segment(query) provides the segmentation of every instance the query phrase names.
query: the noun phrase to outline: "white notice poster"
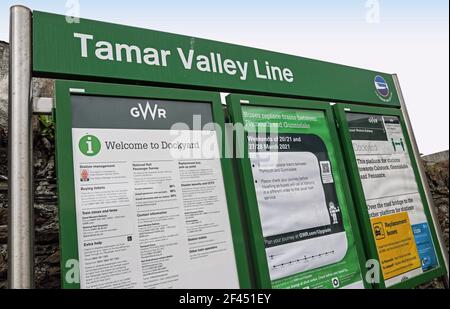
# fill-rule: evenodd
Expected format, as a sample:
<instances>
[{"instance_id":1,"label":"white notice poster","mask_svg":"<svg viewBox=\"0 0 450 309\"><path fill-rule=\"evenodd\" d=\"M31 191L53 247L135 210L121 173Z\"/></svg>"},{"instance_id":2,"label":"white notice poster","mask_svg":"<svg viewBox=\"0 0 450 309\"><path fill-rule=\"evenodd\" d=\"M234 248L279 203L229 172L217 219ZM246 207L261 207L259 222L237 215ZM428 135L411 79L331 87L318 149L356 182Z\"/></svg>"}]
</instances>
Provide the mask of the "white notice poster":
<instances>
[{"instance_id":1,"label":"white notice poster","mask_svg":"<svg viewBox=\"0 0 450 309\"><path fill-rule=\"evenodd\" d=\"M271 279L276 280L337 263L343 260L348 251L348 240L344 228L331 169L331 165L324 142L317 136L309 135L287 134L278 136L279 139L293 141L289 145L289 150L252 152L250 153L256 192L261 220L262 228L266 244L266 250ZM249 140L251 149L257 149L264 142L265 137L250 136Z\"/></svg>"},{"instance_id":2,"label":"white notice poster","mask_svg":"<svg viewBox=\"0 0 450 309\"><path fill-rule=\"evenodd\" d=\"M412 164L399 117L347 113L347 117L367 206L377 247L382 270L386 285L390 287L422 274L437 267L438 263L434 246Z\"/></svg>"},{"instance_id":3,"label":"white notice poster","mask_svg":"<svg viewBox=\"0 0 450 309\"><path fill-rule=\"evenodd\" d=\"M84 108L91 110L96 107L96 100L111 107L106 113L113 114L123 111L128 113L119 116L125 121L117 125L133 129L116 128L106 120L98 119L94 128L74 118L73 139L74 165L81 287L88 289L137 288L151 289L184 288L239 288L237 271L221 165L215 131L182 130L176 133L163 127L170 128L173 115L190 109L180 109L178 102L147 103L164 110L162 119L154 123L150 116L146 119L138 119L129 112L141 100L78 97L74 99L74 113L83 113ZM213 150L211 157L205 157L202 148L205 143ZM141 127L134 126L132 121L139 121ZM210 105L204 104L207 112Z\"/></svg>"}]
</instances>

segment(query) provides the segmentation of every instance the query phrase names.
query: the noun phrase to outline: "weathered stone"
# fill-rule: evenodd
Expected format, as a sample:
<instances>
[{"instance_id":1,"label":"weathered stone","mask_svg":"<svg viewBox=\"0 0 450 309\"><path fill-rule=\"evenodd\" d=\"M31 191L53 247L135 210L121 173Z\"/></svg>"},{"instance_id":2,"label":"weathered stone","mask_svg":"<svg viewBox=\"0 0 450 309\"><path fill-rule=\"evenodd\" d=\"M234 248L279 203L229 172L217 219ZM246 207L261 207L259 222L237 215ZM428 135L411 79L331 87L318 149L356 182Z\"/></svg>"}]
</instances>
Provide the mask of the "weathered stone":
<instances>
[{"instance_id":1,"label":"weathered stone","mask_svg":"<svg viewBox=\"0 0 450 309\"><path fill-rule=\"evenodd\" d=\"M44 127L37 117L33 117L33 125L34 139L33 137L35 172L34 170L35 190L35 265L36 270L35 275L36 288L60 288L59 269L59 230L56 187L54 133L52 128ZM2 244L7 242L7 180L7 128L7 78L8 72L7 63L8 45L0 41L0 170L0 246L3 256L0 260L0 288L6 288L6 245L2 249ZM54 91L53 80L33 79L33 96L52 97Z\"/></svg>"},{"instance_id":2,"label":"weathered stone","mask_svg":"<svg viewBox=\"0 0 450 309\"><path fill-rule=\"evenodd\" d=\"M58 251L52 255L47 258L44 262L51 265L59 265L60 263L60 252Z\"/></svg>"},{"instance_id":3,"label":"weathered stone","mask_svg":"<svg viewBox=\"0 0 450 309\"><path fill-rule=\"evenodd\" d=\"M0 244L6 244L8 241L8 227L6 225L2 225L1 227L0 225Z\"/></svg>"},{"instance_id":4,"label":"weathered stone","mask_svg":"<svg viewBox=\"0 0 450 309\"><path fill-rule=\"evenodd\" d=\"M9 44L0 40L0 131L4 131L6 133L8 129L8 124L7 120L8 116L8 85L9 63ZM32 83L32 88L33 96L38 97L53 97L54 91L54 81L49 79L33 78ZM33 121L35 128L37 124L36 117Z\"/></svg>"},{"instance_id":5,"label":"weathered stone","mask_svg":"<svg viewBox=\"0 0 450 309\"><path fill-rule=\"evenodd\" d=\"M43 227L37 227L36 230L36 244L40 244L41 245L58 243L59 241L59 231L58 226L56 223L52 223Z\"/></svg>"},{"instance_id":6,"label":"weathered stone","mask_svg":"<svg viewBox=\"0 0 450 309\"><path fill-rule=\"evenodd\" d=\"M0 206L0 226L5 225L9 224L8 223L8 210L5 208L1 208Z\"/></svg>"},{"instance_id":7,"label":"weathered stone","mask_svg":"<svg viewBox=\"0 0 450 309\"><path fill-rule=\"evenodd\" d=\"M425 165L427 175L434 202L435 210L440 223L440 226L443 232L444 241L447 249L447 254L449 251L449 178L449 161L444 161L433 164L431 163ZM439 289L444 288L443 282L439 280L435 280L418 288L423 289Z\"/></svg>"},{"instance_id":8,"label":"weathered stone","mask_svg":"<svg viewBox=\"0 0 450 309\"><path fill-rule=\"evenodd\" d=\"M0 245L0 289L8 287L7 286L7 246L5 245Z\"/></svg>"},{"instance_id":9,"label":"weathered stone","mask_svg":"<svg viewBox=\"0 0 450 309\"><path fill-rule=\"evenodd\" d=\"M0 281L2 280L6 280L7 278L7 261L5 256L2 256L4 255L0 253Z\"/></svg>"},{"instance_id":10,"label":"weathered stone","mask_svg":"<svg viewBox=\"0 0 450 309\"><path fill-rule=\"evenodd\" d=\"M8 102L8 78L9 46L7 43L0 41L0 131L7 132Z\"/></svg>"}]
</instances>

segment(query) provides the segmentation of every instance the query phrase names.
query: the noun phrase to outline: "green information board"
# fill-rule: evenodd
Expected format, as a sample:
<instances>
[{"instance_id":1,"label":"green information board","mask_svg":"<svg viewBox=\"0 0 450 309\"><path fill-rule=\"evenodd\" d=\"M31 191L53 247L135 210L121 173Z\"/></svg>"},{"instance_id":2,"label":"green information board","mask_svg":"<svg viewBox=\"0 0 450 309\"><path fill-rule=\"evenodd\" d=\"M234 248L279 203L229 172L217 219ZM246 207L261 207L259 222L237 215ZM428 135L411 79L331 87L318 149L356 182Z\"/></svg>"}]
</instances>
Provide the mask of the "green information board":
<instances>
[{"instance_id":1,"label":"green information board","mask_svg":"<svg viewBox=\"0 0 450 309\"><path fill-rule=\"evenodd\" d=\"M251 288L244 241L230 160L221 158L219 146L223 134L212 123L224 128L224 118L219 95L207 92L79 82L56 81L56 112L58 184L60 205L62 272L63 287L72 289L129 288Z\"/></svg>"},{"instance_id":2,"label":"green information board","mask_svg":"<svg viewBox=\"0 0 450 309\"><path fill-rule=\"evenodd\" d=\"M444 262L423 187L420 180L417 163L412 155L411 143L400 111L395 109L373 108L349 105L339 105L334 108L338 119L353 191L355 197L367 252L369 257L378 261L380 273L374 277L380 277L379 282L374 282L378 288L411 288L445 274Z\"/></svg>"},{"instance_id":3,"label":"green information board","mask_svg":"<svg viewBox=\"0 0 450 309\"><path fill-rule=\"evenodd\" d=\"M332 110L330 104L275 98L250 96L230 95L229 106L232 118L235 124L244 124L246 139L243 144L237 143L237 152L244 146L244 158L237 159L244 191L246 213L251 236L251 244L260 287L280 289L301 289L364 288L365 284L363 278L365 260L352 203L334 124Z\"/></svg>"},{"instance_id":4,"label":"green information board","mask_svg":"<svg viewBox=\"0 0 450 309\"><path fill-rule=\"evenodd\" d=\"M283 289L331 288L372 288L366 280L366 257L378 262L382 273L380 282L372 282L377 287L413 287L443 274L445 267L421 181L401 114L401 99L393 75L216 41L84 19L77 23L67 23L65 16L35 11L33 15L33 77L87 81L57 81L56 88L57 168L60 204L62 279L64 288L246 288L255 287ZM228 97L228 109L236 130L242 130L242 141L236 141L237 158L222 158L220 149L224 143L224 112L219 92L236 93ZM216 149L208 160L198 151ZM206 135L206 145L195 139ZM243 198L243 210L239 206L239 192ZM251 255L251 264L247 263L247 250ZM240 180L234 175L236 165ZM246 214L241 223L240 212Z\"/></svg>"}]
</instances>

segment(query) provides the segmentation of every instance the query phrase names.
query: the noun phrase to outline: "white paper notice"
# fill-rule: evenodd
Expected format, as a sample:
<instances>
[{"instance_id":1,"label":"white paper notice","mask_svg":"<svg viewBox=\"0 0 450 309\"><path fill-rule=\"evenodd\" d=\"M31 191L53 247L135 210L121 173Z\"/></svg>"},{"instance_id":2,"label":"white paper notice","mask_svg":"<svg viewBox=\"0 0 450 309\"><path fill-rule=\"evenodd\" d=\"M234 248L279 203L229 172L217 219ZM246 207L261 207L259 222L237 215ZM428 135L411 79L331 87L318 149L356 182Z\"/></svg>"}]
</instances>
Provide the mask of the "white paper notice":
<instances>
[{"instance_id":1,"label":"white paper notice","mask_svg":"<svg viewBox=\"0 0 450 309\"><path fill-rule=\"evenodd\" d=\"M400 121L398 117L385 117L376 115L354 114L350 113L347 115L355 153L369 213L372 223L380 256L386 256L391 258L380 258L386 286L390 287L422 274L425 271L435 268L438 263L424 208ZM391 233L391 237L398 236L390 242L384 230L388 226L383 220L395 216L397 221L400 215L411 226L402 230L404 234L396 233Z\"/></svg>"},{"instance_id":2,"label":"white paper notice","mask_svg":"<svg viewBox=\"0 0 450 309\"><path fill-rule=\"evenodd\" d=\"M276 165L269 163L260 163L257 154L251 161L255 165L254 172L254 177L257 182L255 187L257 195L261 197L259 205L264 237L288 233L294 231L329 225L331 224L330 218L326 204L325 195L322 185L318 159L311 153L303 153L288 152L284 153L277 153L278 161ZM277 168L277 166L292 166L289 168Z\"/></svg>"},{"instance_id":3,"label":"white paper notice","mask_svg":"<svg viewBox=\"0 0 450 309\"><path fill-rule=\"evenodd\" d=\"M366 199L368 204L369 213L372 218L393 214L403 211L407 211L409 215L412 224L426 222L426 218L414 173L401 126L397 123L393 124L385 123L383 118L386 137L386 141L376 141L354 140L353 143ZM386 203L392 202L389 206ZM377 206L378 203L383 206Z\"/></svg>"},{"instance_id":4,"label":"white paper notice","mask_svg":"<svg viewBox=\"0 0 450 309\"><path fill-rule=\"evenodd\" d=\"M265 247L272 281L339 262L345 257L348 249L348 244L345 231L338 233L330 234L331 226L338 222L332 222L323 185L332 182L331 170L324 170L314 153L302 152L281 152L277 153L252 154L251 160L263 232L265 238L273 237L275 244ZM305 240L297 241L289 241L289 237L305 237ZM274 156L274 160L266 160L270 155ZM316 234L312 237L304 236L309 233ZM323 174L328 177L323 178Z\"/></svg>"},{"instance_id":5,"label":"white paper notice","mask_svg":"<svg viewBox=\"0 0 450 309\"><path fill-rule=\"evenodd\" d=\"M141 130L73 129L73 143L77 222L81 280L81 287L89 289L110 288L239 288L239 284L220 159L205 159L199 156L173 158L174 151L180 154L192 152L192 146L197 146L196 137L205 137L205 132L185 131L182 138L171 136L170 130ZM218 149L217 138L213 138L216 142L212 147ZM86 147L85 153L80 152L80 147Z\"/></svg>"}]
</instances>

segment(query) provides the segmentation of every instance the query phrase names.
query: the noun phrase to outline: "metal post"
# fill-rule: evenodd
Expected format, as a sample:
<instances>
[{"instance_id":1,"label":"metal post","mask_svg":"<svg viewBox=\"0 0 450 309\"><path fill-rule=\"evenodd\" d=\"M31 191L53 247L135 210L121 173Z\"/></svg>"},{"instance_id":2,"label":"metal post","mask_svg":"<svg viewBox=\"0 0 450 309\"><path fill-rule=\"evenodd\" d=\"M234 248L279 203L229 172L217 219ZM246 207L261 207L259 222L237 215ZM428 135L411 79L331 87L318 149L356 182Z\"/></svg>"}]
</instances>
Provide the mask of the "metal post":
<instances>
[{"instance_id":1,"label":"metal post","mask_svg":"<svg viewBox=\"0 0 450 309\"><path fill-rule=\"evenodd\" d=\"M34 240L33 201L32 158L32 127L31 123L32 111L31 99L32 57L32 11L24 6L13 6L10 10L10 54L9 77L9 226L8 249L8 281L10 289L30 289L34 287L34 256L33 252Z\"/></svg>"},{"instance_id":2,"label":"metal post","mask_svg":"<svg viewBox=\"0 0 450 309\"><path fill-rule=\"evenodd\" d=\"M434 207L434 202L427 178L423 163L422 162L420 153L417 142L411 122L406 104L400 84L399 79L397 74L394 74L393 77L394 81L399 97L401 105L402 111L413 148L414 155L419 167L422 183L425 190L426 194L427 201L430 207L430 209L437 236L439 240L439 245L443 254L447 273L445 277L446 283L445 281L447 289L449 285L449 264L447 250L440 226L440 223Z\"/></svg>"}]
</instances>

